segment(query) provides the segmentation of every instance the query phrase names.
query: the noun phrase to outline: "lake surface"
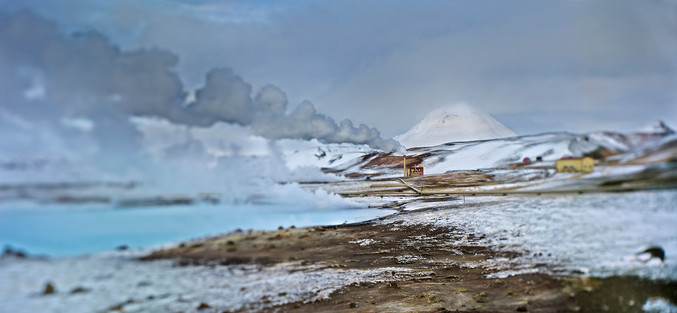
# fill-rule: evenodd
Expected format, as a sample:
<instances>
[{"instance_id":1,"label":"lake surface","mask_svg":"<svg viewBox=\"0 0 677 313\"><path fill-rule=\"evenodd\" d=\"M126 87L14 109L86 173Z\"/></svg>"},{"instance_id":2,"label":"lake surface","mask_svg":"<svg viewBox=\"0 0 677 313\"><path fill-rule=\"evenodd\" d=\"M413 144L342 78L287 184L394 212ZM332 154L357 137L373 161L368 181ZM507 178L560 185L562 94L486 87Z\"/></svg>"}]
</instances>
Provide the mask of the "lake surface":
<instances>
[{"instance_id":1,"label":"lake surface","mask_svg":"<svg viewBox=\"0 0 677 313\"><path fill-rule=\"evenodd\" d=\"M48 205L42 206L4 203L0 208L0 245L4 246L8 245L35 254L45 254L51 257L58 256L73 256L112 250L121 245L126 245L132 248L147 248L230 231L237 229L272 230L280 226L289 227L293 225L299 227L318 225L329 225L361 221L393 213L395 211L363 208L337 208L319 209L302 205L240 204L177 206L119 209L108 207Z\"/></svg>"}]
</instances>

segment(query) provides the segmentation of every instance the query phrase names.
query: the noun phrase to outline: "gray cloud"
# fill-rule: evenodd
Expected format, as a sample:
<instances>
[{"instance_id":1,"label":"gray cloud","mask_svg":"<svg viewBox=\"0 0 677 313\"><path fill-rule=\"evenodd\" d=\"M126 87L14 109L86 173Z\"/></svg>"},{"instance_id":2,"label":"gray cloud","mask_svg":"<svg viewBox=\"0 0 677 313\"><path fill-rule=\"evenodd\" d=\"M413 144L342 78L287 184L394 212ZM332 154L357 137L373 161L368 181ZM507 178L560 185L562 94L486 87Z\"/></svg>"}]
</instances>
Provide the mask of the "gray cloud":
<instances>
[{"instance_id":1,"label":"gray cloud","mask_svg":"<svg viewBox=\"0 0 677 313\"><path fill-rule=\"evenodd\" d=\"M333 119L318 113L310 102L303 102L287 115L287 97L279 88L269 85L262 87L253 99L252 86L228 69L219 68L208 71L204 85L195 92L194 102L185 103L187 94L176 70L179 57L167 51L158 49L122 51L98 33L87 33L70 36L63 35L55 25L31 13L24 12L15 15L3 16L0 20L0 63L3 69L0 74L8 89L2 96L2 105L10 112L33 122L42 121L46 123L59 117L88 118L96 123L92 133L109 146L121 149L121 144L136 142L134 131L122 131L131 127L128 116L152 116L165 118L173 122L196 126L210 126L217 122L227 122L251 127L258 134L267 138L317 139L327 143L342 142L364 143L376 148L392 152L400 147L395 141L382 139L378 131L365 126L353 127L349 120L338 125ZM117 151L134 150L129 147Z\"/></svg>"},{"instance_id":2,"label":"gray cloud","mask_svg":"<svg viewBox=\"0 0 677 313\"><path fill-rule=\"evenodd\" d=\"M78 0L64 0L54 4L36 0L7 1L8 10L28 7L53 18L69 29L98 29L126 50L148 47L164 47L182 56L176 68L185 84L192 89L203 85L204 72L227 63L236 73L244 75L255 90L271 82L288 92L290 103L299 103L304 99L313 99L318 110L339 120L344 117L376 127L389 137L405 131L436 106L465 101L493 115L522 134L553 130L549 124L571 131L584 131L596 129L628 129L662 118L672 125L677 125L677 19L674 14L677 4L674 0L519 1L474 1L390 1L386 6L380 1L319 2L302 0L282 3L192 2L190 6L173 5L184 1L141 2L125 0L101 4Z\"/></svg>"},{"instance_id":3,"label":"gray cloud","mask_svg":"<svg viewBox=\"0 0 677 313\"><path fill-rule=\"evenodd\" d=\"M335 117L349 117L376 127L391 136L404 131L437 106L464 100L498 117L505 124L517 125L521 133L553 130L548 125L560 125L570 131L583 131L602 128L619 129L637 126L661 117L677 125L677 69L676 2L672 0L519 1L474 1L390 1L386 6L380 1L319 2L300 0L285 4L265 2L252 5L228 1L173 5L182 1L139 2L121 0L103 9L80 0L65 0L53 5L34 0L25 0L9 6L28 6L54 17L70 27L102 29L125 48L152 46L166 47L183 57L177 66L187 86L201 85L203 73L216 66L229 63L235 72L245 75L254 88L272 82L289 92L291 103L298 103L305 98L313 99L320 111ZM519 118L538 112L539 118ZM383 118L385 110L395 113ZM97 12L100 19L91 19Z\"/></svg>"}]
</instances>

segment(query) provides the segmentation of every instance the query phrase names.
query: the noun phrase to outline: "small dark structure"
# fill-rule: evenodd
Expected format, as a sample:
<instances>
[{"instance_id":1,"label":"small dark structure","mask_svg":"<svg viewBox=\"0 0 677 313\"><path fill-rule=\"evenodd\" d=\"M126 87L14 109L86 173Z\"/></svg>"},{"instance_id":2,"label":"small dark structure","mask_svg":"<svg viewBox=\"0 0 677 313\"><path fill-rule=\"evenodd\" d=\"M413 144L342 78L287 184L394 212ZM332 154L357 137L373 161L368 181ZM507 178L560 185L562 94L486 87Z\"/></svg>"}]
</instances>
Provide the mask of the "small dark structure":
<instances>
[{"instance_id":1,"label":"small dark structure","mask_svg":"<svg viewBox=\"0 0 677 313\"><path fill-rule=\"evenodd\" d=\"M658 246L652 246L636 254L638 255L645 254L649 254L650 257L647 261L653 258L657 258L661 260L661 262L663 262L665 258L665 252L663 248Z\"/></svg>"}]
</instances>

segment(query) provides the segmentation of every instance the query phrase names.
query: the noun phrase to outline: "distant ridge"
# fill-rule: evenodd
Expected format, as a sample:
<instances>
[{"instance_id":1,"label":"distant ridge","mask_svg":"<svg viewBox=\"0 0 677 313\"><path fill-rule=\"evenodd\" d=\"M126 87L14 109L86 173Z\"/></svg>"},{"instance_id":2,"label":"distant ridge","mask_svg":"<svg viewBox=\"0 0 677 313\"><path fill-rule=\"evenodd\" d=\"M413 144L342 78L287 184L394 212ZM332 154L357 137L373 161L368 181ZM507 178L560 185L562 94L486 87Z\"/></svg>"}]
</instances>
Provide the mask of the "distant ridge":
<instances>
[{"instance_id":1,"label":"distant ridge","mask_svg":"<svg viewBox=\"0 0 677 313\"><path fill-rule=\"evenodd\" d=\"M518 135L497 121L488 114L465 103L459 103L440 108L428 113L425 118L406 132L393 138L408 148L419 147L427 147L452 142L492 139L516 136Z\"/></svg>"},{"instance_id":2,"label":"distant ridge","mask_svg":"<svg viewBox=\"0 0 677 313\"><path fill-rule=\"evenodd\" d=\"M636 130L635 132L639 133L648 134L673 134L676 132L668 126L663 122L663 121L659 120L655 122L642 128Z\"/></svg>"}]
</instances>

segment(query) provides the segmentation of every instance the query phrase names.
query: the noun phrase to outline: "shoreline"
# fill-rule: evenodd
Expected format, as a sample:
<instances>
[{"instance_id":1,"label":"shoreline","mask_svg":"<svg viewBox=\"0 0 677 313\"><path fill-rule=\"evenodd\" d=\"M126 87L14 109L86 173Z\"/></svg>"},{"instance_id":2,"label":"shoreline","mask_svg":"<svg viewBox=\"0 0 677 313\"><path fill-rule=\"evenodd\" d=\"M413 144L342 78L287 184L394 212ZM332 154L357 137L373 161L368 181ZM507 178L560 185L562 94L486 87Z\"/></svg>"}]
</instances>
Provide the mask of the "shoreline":
<instances>
[{"instance_id":1,"label":"shoreline","mask_svg":"<svg viewBox=\"0 0 677 313\"><path fill-rule=\"evenodd\" d=\"M546 263L531 264L536 271L519 268L520 264L511 262L525 253L476 244L482 237L461 230L440 227L433 224L405 225L404 220L409 216L440 209L431 208L412 211L404 211L363 222L341 225L283 229L250 233L237 233L194 241L169 248L156 250L139 259L144 261L171 260L178 267L204 266L209 267L254 265L267 268L282 264L291 266L292 270L312 275L318 270L350 270L379 272L374 275L346 282L324 297L310 294L304 299L282 303L287 292L265 295L238 311L285 312L316 312L325 311L368 312L506 312L642 312L642 305L653 299L665 299L668 303L677 303L677 281L648 279L635 276L615 275L604 277L577 275L553 274ZM469 244L460 246L449 244L458 241L460 235Z\"/></svg>"},{"instance_id":2,"label":"shoreline","mask_svg":"<svg viewBox=\"0 0 677 313\"><path fill-rule=\"evenodd\" d=\"M574 226L593 231L610 214L617 217L609 223L619 228L642 217L643 226L661 220L663 227L673 221L675 190L654 190L621 193L517 195L468 197L465 202L458 196L394 196L354 198L362 205L396 211L391 214L356 223L308 227L291 227L270 231L234 231L170 244L140 253L128 252L43 262L58 270L37 269L39 273L48 273L21 294L37 300L33 305L54 302L54 297L39 295L40 284L53 280L59 290L86 290L74 295L60 293L61 301L78 301L77 296L92 302L89 309L104 312L318 312L602 312L670 312L677 309L677 281L670 272L667 279L647 276L647 267L632 272L622 268L615 273L562 270L555 261L567 256L593 259L589 262L616 261L619 255L575 255L594 246L588 245L569 254L572 245L559 250L550 237L534 246L533 236L555 235L565 242L574 242L566 231L567 227ZM80 279L59 276L72 260L93 269ZM13 270L0 274L10 278L34 261L5 262L0 257L0 267L9 266ZM654 214L651 220L635 207L647 200L668 215ZM667 241L668 260L662 272L674 268L673 246ZM625 233L606 228L603 240L614 240ZM23 307L20 301L8 299L13 310ZM114 302L105 294L107 290L116 293ZM653 227L647 234L666 234ZM587 236L592 234L580 229L573 234ZM97 271L112 271L104 276L93 273ZM580 212L570 216L572 207ZM671 237L674 232L671 226L667 232ZM136 277L152 271L151 276Z\"/></svg>"}]
</instances>

